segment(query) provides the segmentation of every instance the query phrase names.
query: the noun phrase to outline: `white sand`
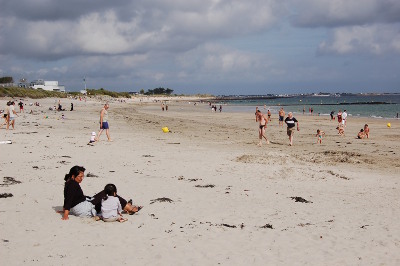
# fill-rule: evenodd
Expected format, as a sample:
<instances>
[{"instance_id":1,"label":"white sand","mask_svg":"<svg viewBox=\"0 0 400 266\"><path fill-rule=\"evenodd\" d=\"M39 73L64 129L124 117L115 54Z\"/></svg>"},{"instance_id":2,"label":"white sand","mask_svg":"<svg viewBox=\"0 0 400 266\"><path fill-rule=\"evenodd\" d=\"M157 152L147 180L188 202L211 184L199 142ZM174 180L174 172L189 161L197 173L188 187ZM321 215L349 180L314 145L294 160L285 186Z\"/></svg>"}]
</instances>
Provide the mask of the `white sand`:
<instances>
[{"instance_id":1,"label":"white sand","mask_svg":"<svg viewBox=\"0 0 400 266\"><path fill-rule=\"evenodd\" d=\"M35 115L23 114L17 118L15 130L0 129L0 140L12 140L13 145L0 144L0 193L12 193L14 197L0 198L0 251L1 265L133 265L396 265L400 265L400 203L399 199L400 141L400 121L356 118L349 118L345 137L337 136L334 123L326 117L297 116L301 131L295 133L294 146L289 148L285 127L278 127L277 114L266 130L272 144L258 147L257 124L252 113L212 113L205 104L194 106L185 102L170 102L168 112L162 112L159 104L112 103L109 110L110 132L114 142L107 142L104 133L100 142L92 146L87 145L92 131L98 131L99 112L103 103L73 101L75 112L54 112L47 109L54 104L54 99L38 100L43 107L26 107L27 111L34 110ZM92 195L99 191L108 183L115 183L120 195L145 207L137 215L125 215L129 220L124 223L107 223L71 216L66 222L54 211L62 209L63 199L64 176L73 165L81 165L97 177L86 177L81 185L86 195ZM371 139L358 140L354 137L366 122L371 127ZM322 145L316 144L315 132L319 128L326 132ZM2 183L4 177L11 177L23 183L8 185ZM313 203L294 202L291 197L301 197ZM151 201L163 197L171 199L173 203ZM63 106L69 109L71 100L62 99ZM173 133L162 133L163 126L168 126ZM5 107L6 99L1 99L0 108ZM385 126L388 121L393 125L390 129Z\"/></svg>"}]
</instances>

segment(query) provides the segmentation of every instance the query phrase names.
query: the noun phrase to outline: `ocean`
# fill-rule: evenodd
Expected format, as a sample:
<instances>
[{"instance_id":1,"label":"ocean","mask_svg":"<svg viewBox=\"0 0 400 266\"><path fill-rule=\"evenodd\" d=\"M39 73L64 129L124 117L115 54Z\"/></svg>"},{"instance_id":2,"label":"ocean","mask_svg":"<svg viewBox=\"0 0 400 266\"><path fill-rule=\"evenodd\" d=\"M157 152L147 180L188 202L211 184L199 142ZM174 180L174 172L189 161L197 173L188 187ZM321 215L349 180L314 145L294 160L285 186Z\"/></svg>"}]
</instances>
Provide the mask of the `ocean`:
<instances>
[{"instance_id":1,"label":"ocean","mask_svg":"<svg viewBox=\"0 0 400 266\"><path fill-rule=\"evenodd\" d=\"M266 112L269 108L273 114L277 113L282 106L285 110L286 114L290 112L302 114L304 108L306 114L309 114L309 109L313 108L313 114L322 116L329 115L333 110L336 115L339 110L347 110L348 116L363 117L367 117L383 119L390 119L395 118L400 111L400 94L368 95L360 95L322 96L304 96L282 97L270 99L259 97L260 98L226 100L220 101L216 104L223 104L223 110L234 112L254 112L257 105L261 111Z\"/></svg>"}]
</instances>

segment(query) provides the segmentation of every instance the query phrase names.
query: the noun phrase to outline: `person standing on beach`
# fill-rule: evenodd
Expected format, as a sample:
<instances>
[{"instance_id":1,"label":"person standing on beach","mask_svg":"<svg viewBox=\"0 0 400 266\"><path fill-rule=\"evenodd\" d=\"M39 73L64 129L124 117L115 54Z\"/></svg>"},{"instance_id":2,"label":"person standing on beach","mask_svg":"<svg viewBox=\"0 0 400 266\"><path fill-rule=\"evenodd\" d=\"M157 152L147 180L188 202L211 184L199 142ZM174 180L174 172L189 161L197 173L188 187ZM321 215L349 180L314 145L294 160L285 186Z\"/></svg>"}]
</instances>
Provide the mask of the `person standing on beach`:
<instances>
[{"instance_id":1,"label":"person standing on beach","mask_svg":"<svg viewBox=\"0 0 400 266\"><path fill-rule=\"evenodd\" d=\"M102 109L100 113L100 130L98 134L97 141L101 140L100 139L100 137L104 129L106 132L106 136L107 134L108 141L112 141L110 137L109 130L108 117L108 113L109 105L107 102Z\"/></svg>"},{"instance_id":2,"label":"person standing on beach","mask_svg":"<svg viewBox=\"0 0 400 266\"><path fill-rule=\"evenodd\" d=\"M345 109L342 114L342 124L345 128L346 126L347 113Z\"/></svg>"},{"instance_id":3,"label":"person standing on beach","mask_svg":"<svg viewBox=\"0 0 400 266\"><path fill-rule=\"evenodd\" d=\"M22 101L21 100L18 104L20 109L20 113L23 112L24 112L24 105Z\"/></svg>"},{"instance_id":4,"label":"person standing on beach","mask_svg":"<svg viewBox=\"0 0 400 266\"><path fill-rule=\"evenodd\" d=\"M342 124L342 119L343 121L342 114L341 110L340 109L338 113L337 114L337 119L339 128Z\"/></svg>"},{"instance_id":5,"label":"person standing on beach","mask_svg":"<svg viewBox=\"0 0 400 266\"><path fill-rule=\"evenodd\" d=\"M12 127L12 129L16 129L14 128L15 124L15 116L19 116L18 115L15 110L14 105L15 107L15 102L11 102L8 109L8 121L6 129L8 130L11 123Z\"/></svg>"},{"instance_id":6,"label":"person standing on beach","mask_svg":"<svg viewBox=\"0 0 400 266\"><path fill-rule=\"evenodd\" d=\"M333 119L334 121L334 111L331 111L330 116L332 121Z\"/></svg>"},{"instance_id":7,"label":"person standing on beach","mask_svg":"<svg viewBox=\"0 0 400 266\"><path fill-rule=\"evenodd\" d=\"M292 146L293 144L293 137L295 126L296 126L295 123L297 123L297 131L299 131L299 123L295 117L294 119L292 112L290 112L289 111L288 116L285 120L285 122L287 125L287 134L289 137L289 146Z\"/></svg>"},{"instance_id":8,"label":"person standing on beach","mask_svg":"<svg viewBox=\"0 0 400 266\"><path fill-rule=\"evenodd\" d=\"M283 122L285 114L283 107L279 110L279 125L282 126L283 126Z\"/></svg>"},{"instance_id":9,"label":"person standing on beach","mask_svg":"<svg viewBox=\"0 0 400 266\"><path fill-rule=\"evenodd\" d=\"M271 112L268 108L267 114L268 118L268 121L271 121Z\"/></svg>"},{"instance_id":10,"label":"person standing on beach","mask_svg":"<svg viewBox=\"0 0 400 266\"><path fill-rule=\"evenodd\" d=\"M265 131L268 121L267 117L257 108L256 111L256 122L259 122L259 140L260 140L258 145L261 146L262 144L262 138L264 137L268 145L270 143L266 136L265 135Z\"/></svg>"}]
</instances>

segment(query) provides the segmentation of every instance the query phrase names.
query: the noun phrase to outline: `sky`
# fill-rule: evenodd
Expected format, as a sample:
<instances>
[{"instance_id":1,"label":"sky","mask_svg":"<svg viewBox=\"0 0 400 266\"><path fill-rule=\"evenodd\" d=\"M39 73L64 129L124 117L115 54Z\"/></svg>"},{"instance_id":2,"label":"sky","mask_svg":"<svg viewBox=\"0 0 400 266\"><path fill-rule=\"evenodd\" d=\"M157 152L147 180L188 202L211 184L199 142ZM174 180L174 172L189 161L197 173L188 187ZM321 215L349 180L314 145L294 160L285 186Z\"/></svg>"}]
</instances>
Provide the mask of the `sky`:
<instances>
[{"instance_id":1,"label":"sky","mask_svg":"<svg viewBox=\"0 0 400 266\"><path fill-rule=\"evenodd\" d=\"M66 87L66 91L78 91L84 88L84 76L88 88L118 91L140 91L160 87L173 89L176 94L211 94L215 95L287 93L342 92L400 92L400 1L396 0L221 0L176 0L172 1L152 0L70 0L66 1L44 0L0 0L0 76L12 76L16 82L23 77L30 81L37 79L57 80Z\"/></svg>"}]
</instances>

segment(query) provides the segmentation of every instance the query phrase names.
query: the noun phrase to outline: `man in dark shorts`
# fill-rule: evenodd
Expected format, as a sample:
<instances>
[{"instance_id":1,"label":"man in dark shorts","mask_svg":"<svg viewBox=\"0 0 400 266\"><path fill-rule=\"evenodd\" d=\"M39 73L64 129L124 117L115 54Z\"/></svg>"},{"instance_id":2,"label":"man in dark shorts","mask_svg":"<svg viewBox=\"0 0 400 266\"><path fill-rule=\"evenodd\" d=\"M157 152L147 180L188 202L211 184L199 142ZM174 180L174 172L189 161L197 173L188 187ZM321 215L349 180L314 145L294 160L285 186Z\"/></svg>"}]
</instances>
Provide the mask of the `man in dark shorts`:
<instances>
[{"instance_id":1,"label":"man in dark shorts","mask_svg":"<svg viewBox=\"0 0 400 266\"><path fill-rule=\"evenodd\" d=\"M99 141L101 135L104 129L106 132L106 136L107 134L108 141L112 141L110 137L109 131L108 118L108 113L109 105L107 102L102 109L100 113L100 130L98 134L97 141Z\"/></svg>"},{"instance_id":2,"label":"man in dark shorts","mask_svg":"<svg viewBox=\"0 0 400 266\"><path fill-rule=\"evenodd\" d=\"M279 125L282 126L283 126L283 121L285 114L285 110L284 112L283 106L279 111Z\"/></svg>"},{"instance_id":3,"label":"man in dark shorts","mask_svg":"<svg viewBox=\"0 0 400 266\"><path fill-rule=\"evenodd\" d=\"M289 141L290 141L289 145L292 146L293 144L293 136L295 128L295 123L297 123L297 131L299 131L299 124L296 118L294 118L292 112L289 112L288 115L289 116L285 119L285 123L287 124L287 134L289 137Z\"/></svg>"}]
</instances>

